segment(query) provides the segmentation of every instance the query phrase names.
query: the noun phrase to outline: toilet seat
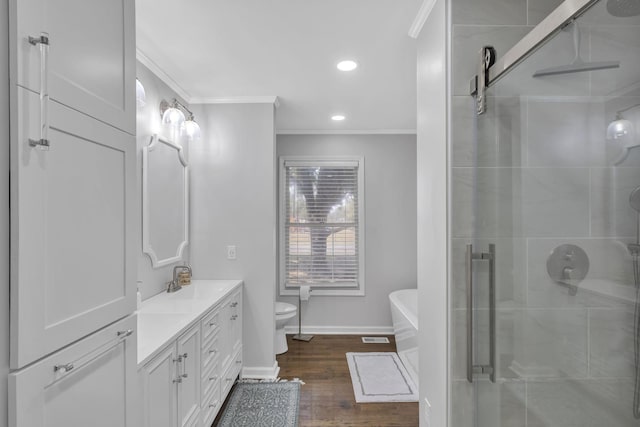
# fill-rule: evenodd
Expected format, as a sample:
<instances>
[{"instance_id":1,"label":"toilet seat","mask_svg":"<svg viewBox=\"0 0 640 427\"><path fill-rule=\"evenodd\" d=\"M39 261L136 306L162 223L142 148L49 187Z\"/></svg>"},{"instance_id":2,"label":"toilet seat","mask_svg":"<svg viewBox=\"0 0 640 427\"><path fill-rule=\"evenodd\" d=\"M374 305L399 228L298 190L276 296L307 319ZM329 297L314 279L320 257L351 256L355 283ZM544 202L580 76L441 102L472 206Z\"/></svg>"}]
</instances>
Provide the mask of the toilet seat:
<instances>
[{"instance_id":1,"label":"toilet seat","mask_svg":"<svg viewBox=\"0 0 640 427\"><path fill-rule=\"evenodd\" d=\"M276 302L275 309L276 316L277 315L283 315L291 313L297 310L297 308L295 305L283 302Z\"/></svg>"}]
</instances>

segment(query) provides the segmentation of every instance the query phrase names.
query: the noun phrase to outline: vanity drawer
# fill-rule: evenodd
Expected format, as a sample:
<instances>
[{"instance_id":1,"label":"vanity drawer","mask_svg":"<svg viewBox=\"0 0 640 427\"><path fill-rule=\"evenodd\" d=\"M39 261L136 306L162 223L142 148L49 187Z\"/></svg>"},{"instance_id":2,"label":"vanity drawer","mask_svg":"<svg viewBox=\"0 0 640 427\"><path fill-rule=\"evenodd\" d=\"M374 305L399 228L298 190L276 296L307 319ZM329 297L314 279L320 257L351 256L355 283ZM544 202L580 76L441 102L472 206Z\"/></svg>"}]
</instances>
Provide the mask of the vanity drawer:
<instances>
[{"instance_id":1,"label":"vanity drawer","mask_svg":"<svg viewBox=\"0 0 640 427\"><path fill-rule=\"evenodd\" d=\"M221 397L225 398L232 387L234 383L236 378L239 374L241 370L242 366L242 349L240 349L234 356L231 363L227 368L221 379L221 383L222 393Z\"/></svg>"},{"instance_id":2,"label":"vanity drawer","mask_svg":"<svg viewBox=\"0 0 640 427\"><path fill-rule=\"evenodd\" d=\"M222 400L220 394L220 382L218 381L215 385L208 396L207 394L203 400L202 409L202 414L203 426L210 426L214 423L215 418L221 407Z\"/></svg>"},{"instance_id":3,"label":"vanity drawer","mask_svg":"<svg viewBox=\"0 0 640 427\"><path fill-rule=\"evenodd\" d=\"M201 378L202 383L201 386L203 398L203 401L213 389L219 389L220 380L219 363L216 358L211 365L206 370L203 366L203 372Z\"/></svg>"},{"instance_id":4,"label":"vanity drawer","mask_svg":"<svg viewBox=\"0 0 640 427\"><path fill-rule=\"evenodd\" d=\"M216 307L208 314L203 318L202 323L203 343L207 341L207 338L217 333L220 329L221 324L220 309L219 307Z\"/></svg>"},{"instance_id":5,"label":"vanity drawer","mask_svg":"<svg viewBox=\"0 0 640 427\"><path fill-rule=\"evenodd\" d=\"M212 338L205 343L203 343L202 350L202 363L203 371L206 371L209 366L213 363L215 359L218 359L221 352L220 343L220 334L215 334Z\"/></svg>"}]
</instances>

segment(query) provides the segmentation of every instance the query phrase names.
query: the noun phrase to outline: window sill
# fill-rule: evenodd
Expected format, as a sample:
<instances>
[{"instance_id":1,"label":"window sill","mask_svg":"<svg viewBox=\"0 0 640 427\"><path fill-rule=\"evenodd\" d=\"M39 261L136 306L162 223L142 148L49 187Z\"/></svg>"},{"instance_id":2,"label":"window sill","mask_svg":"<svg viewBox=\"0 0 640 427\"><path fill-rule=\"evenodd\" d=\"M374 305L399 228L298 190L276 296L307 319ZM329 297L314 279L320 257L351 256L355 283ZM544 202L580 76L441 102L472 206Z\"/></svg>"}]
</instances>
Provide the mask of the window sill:
<instances>
[{"instance_id":1,"label":"window sill","mask_svg":"<svg viewBox=\"0 0 640 427\"><path fill-rule=\"evenodd\" d=\"M326 289L312 289L311 296L365 296L365 292L364 289L330 289L324 288ZM283 289L281 288L279 292L280 296L298 296L300 292L296 289Z\"/></svg>"}]
</instances>

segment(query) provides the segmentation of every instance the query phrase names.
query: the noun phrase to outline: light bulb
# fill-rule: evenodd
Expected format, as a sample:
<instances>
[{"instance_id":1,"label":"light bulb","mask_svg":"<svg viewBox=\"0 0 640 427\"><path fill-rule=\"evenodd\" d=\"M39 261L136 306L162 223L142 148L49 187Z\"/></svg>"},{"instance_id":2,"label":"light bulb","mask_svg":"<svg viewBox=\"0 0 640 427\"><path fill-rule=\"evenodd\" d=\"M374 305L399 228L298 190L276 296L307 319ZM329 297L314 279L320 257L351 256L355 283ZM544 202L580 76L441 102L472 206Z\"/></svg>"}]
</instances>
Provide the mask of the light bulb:
<instances>
[{"instance_id":1,"label":"light bulb","mask_svg":"<svg viewBox=\"0 0 640 427\"><path fill-rule=\"evenodd\" d=\"M195 141L199 140L201 136L200 126L191 118L184 123L184 133L186 134L189 141Z\"/></svg>"},{"instance_id":2,"label":"light bulb","mask_svg":"<svg viewBox=\"0 0 640 427\"><path fill-rule=\"evenodd\" d=\"M169 107L163 114L162 121L163 125L169 125L179 127L183 125L185 121L185 117L183 113L179 109L174 107Z\"/></svg>"},{"instance_id":3,"label":"light bulb","mask_svg":"<svg viewBox=\"0 0 640 427\"><path fill-rule=\"evenodd\" d=\"M633 139L634 133L634 127L631 121L622 118L618 118L610 123L607 129L607 139L610 140L628 139Z\"/></svg>"},{"instance_id":4,"label":"light bulb","mask_svg":"<svg viewBox=\"0 0 640 427\"><path fill-rule=\"evenodd\" d=\"M334 115L330 118L334 121L344 121L346 116L342 115L337 114L339 115Z\"/></svg>"},{"instance_id":5,"label":"light bulb","mask_svg":"<svg viewBox=\"0 0 640 427\"><path fill-rule=\"evenodd\" d=\"M138 108L143 108L146 104L146 95L144 87L140 81L136 78L136 104Z\"/></svg>"}]
</instances>

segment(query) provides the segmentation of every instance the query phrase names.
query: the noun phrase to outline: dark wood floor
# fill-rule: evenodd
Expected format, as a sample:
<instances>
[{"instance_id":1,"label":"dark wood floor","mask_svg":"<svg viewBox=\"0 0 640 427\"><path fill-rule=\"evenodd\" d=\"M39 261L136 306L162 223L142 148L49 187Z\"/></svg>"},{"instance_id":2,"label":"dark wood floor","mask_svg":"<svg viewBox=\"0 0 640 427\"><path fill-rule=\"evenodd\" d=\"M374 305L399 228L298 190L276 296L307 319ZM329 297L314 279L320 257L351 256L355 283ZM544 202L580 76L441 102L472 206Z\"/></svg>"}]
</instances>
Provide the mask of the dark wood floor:
<instances>
[{"instance_id":1,"label":"dark wood floor","mask_svg":"<svg viewBox=\"0 0 640 427\"><path fill-rule=\"evenodd\" d=\"M280 368L280 378L287 379L298 378L306 383L301 388L299 426L345 426L404 427L418 426L418 403L356 403L345 353L350 352L373 352L396 351L393 336L388 337L391 344L363 344L360 336L339 336L317 335L309 342L291 340L291 336L287 336L289 351L276 357ZM220 420L216 419L214 426Z\"/></svg>"},{"instance_id":2,"label":"dark wood floor","mask_svg":"<svg viewBox=\"0 0 640 427\"><path fill-rule=\"evenodd\" d=\"M418 403L356 403L345 353L353 352L396 351L393 336L389 337L391 344L363 344L360 336L336 336L320 335L314 337L310 342L296 341L288 337L289 352L276 357L280 368L280 377L290 379L297 377L306 383L301 388L299 426L392 426L405 427L418 426Z\"/></svg>"}]
</instances>

